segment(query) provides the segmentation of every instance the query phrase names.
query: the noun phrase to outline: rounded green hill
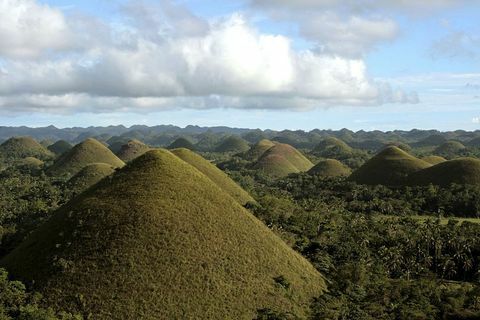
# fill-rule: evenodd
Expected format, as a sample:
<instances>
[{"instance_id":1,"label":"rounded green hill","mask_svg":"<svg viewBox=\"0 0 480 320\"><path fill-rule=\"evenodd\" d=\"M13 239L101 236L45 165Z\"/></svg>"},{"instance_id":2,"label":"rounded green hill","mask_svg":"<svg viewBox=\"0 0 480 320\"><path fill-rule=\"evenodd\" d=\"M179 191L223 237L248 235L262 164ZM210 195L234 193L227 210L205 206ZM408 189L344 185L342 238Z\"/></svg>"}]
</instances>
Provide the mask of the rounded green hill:
<instances>
[{"instance_id":1,"label":"rounded green hill","mask_svg":"<svg viewBox=\"0 0 480 320\"><path fill-rule=\"evenodd\" d=\"M301 172L305 172L311 169L313 165L303 154L293 147L287 144L278 143L263 153L263 154L253 166L253 168L260 171L269 176L276 178L287 176L288 174Z\"/></svg>"},{"instance_id":2,"label":"rounded green hill","mask_svg":"<svg viewBox=\"0 0 480 320\"><path fill-rule=\"evenodd\" d=\"M172 149L183 148L191 150L195 150L195 147L192 142L187 139L183 137L179 137L181 138L178 138L170 144L167 148L168 149Z\"/></svg>"},{"instance_id":3,"label":"rounded green hill","mask_svg":"<svg viewBox=\"0 0 480 320\"><path fill-rule=\"evenodd\" d=\"M114 173L116 168L108 164L104 163L94 163L88 165L83 168L75 175L68 181L68 185L69 189L76 193L82 192L97 183L104 178Z\"/></svg>"},{"instance_id":4,"label":"rounded green hill","mask_svg":"<svg viewBox=\"0 0 480 320\"><path fill-rule=\"evenodd\" d=\"M339 161L334 159L327 159L321 161L318 163L308 171L309 174L316 175L327 178L328 177L336 177L347 176L351 174L351 169L343 164Z\"/></svg>"},{"instance_id":5,"label":"rounded green hill","mask_svg":"<svg viewBox=\"0 0 480 320\"><path fill-rule=\"evenodd\" d=\"M435 154L440 155L453 156L458 154L466 149L466 148L461 142L452 140L444 143L437 147L434 151Z\"/></svg>"},{"instance_id":6,"label":"rounded green hill","mask_svg":"<svg viewBox=\"0 0 480 320\"><path fill-rule=\"evenodd\" d=\"M313 297L320 295L326 287L323 278L310 263L287 245L262 223L197 169L166 150L152 150L134 160L107 180L103 180L55 212L52 218L33 233L19 246L0 261L13 276L33 284L33 289L43 294L47 306L86 315L91 314L100 319L253 319L257 310L266 308L304 318Z\"/></svg>"},{"instance_id":7,"label":"rounded green hill","mask_svg":"<svg viewBox=\"0 0 480 320\"><path fill-rule=\"evenodd\" d=\"M47 149L57 155L60 155L68 151L72 148L72 145L68 142L64 140L59 140L54 143L48 146Z\"/></svg>"},{"instance_id":8,"label":"rounded green hill","mask_svg":"<svg viewBox=\"0 0 480 320\"><path fill-rule=\"evenodd\" d=\"M451 160L440 163L433 166L411 174L408 179L409 184L414 185L426 185L430 184L443 186L447 186L453 183L460 184L480 185L480 160L472 158L459 158L457 159Z\"/></svg>"},{"instance_id":9,"label":"rounded green hill","mask_svg":"<svg viewBox=\"0 0 480 320\"><path fill-rule=\"evenodd\" d=\"M383 145L380 151L388 147L394 146L397 147L402 150L406 152L410 152L412 149L408 144L401 142L389 142Z\"/></svg>"},{"instance_id":10,"label":"rounded green hill","mask_svg":"<svg viewBox=\"0 0 480 320\"><path fill-rule=\"evenodd\" d=\"M116 154L122 161L127 162L131 161L136 158L142 155L146 152L150 150L151 148L140 141L135 139L133 139L122 145L120 149Z\"/></svg>"},{"instance_id":11,"label":"rounded green hill","mask_svg":"<svg viewBox=\"0 0 480 320\"><path fill-rule=\"evenodd\" d=\"M170 151L184 161L190 164L209 178L220 187L220 188L228 193L242 205L244 205L249 202L255 202L255 200L244 190L238 185L225 173L210 162L194 152L184 148L176 149Z\"/></svg>"},{"instance_id":12,"label":"rounded green hill","mask_svg":"<svg viewBox=\"0 0 480 320\"><path fill-rule=\"evenodd\" d=\"M28 157L33 157L37 158L41 160L46 160L52 158L53 154L47 149L31 137L13 137L3 142L0 146L0 157L7 159L17 160L22 159Z\"/></svg>"},{"instance_id":13,"label":"rounded green hill","mask_svg":"<svg viewBox=\"0 0 480 320\"><path fill-rule=\"evenodd\" d=\"M250 149L249 144L243 139L235 135L231 135L223 140L216 148L215 151L218 152L234 152L239 153L244 152Z\"/></svg>"},{"instance_id":14,"label":"rounded green hill","mask_svg":"<svg viewBox=\"0 0 480 320\"><path fill-rule=\"evenodd\" d=\"M40 169L44 166L44 162L34 157L26 157L26 158L19 160L16 164L17 167L20 167L29 169L33 169L35 170Z\"/></svg>"},{"instance_id":15,"label":"rounded green hill","mask_svg":"<svg viewBox=\"0 0 480 320\"><path fill-rule=\"evenodd\" d=\"M266 139L263 139L254 145L247 151L243 154L243 158L250 161L255 161L262 156L265 152L276 144L276 143L270 140Z\"/></svg>"},{"instance_id":16,"label":"rounded green hill","mask_svg":"<svg viewBox=\"0 0 480 320\"><path fill-rule=\"evenodd\" d=\"M375 185L399 185L405 183L407 176L412 173L431 166L429 163L414 157L397 147L392 146L386 148L376 155L355 171L352 174L349 179L360 184Z\"/></svg>"},{"instance_id":17,"label":"rounded green hill","mask_svg":"<svg viewBox=\"0 0 480 320\"><path fill-rule=\"evenodd\" d=\"M439 134L433 134L419 141L415 144L418 147L437 146L438 146L446 142L447 140L443 135Z\"/></svg>"},{"instance_id":18,"label":"rounded green hill","mask_svg":"<svg viewBox=\"0 0 480 320\"><path fill-rule=\"evenodd\" d=\"M86 166L93 163L104 163L112 165L114 167L120 167L124 166L124 162L115 155L106 147L101 143L94 139L90 138L76 145L70 150L59 157L47 171L51 175L58 176L69 175L73 176Z\"/></svg>"},{"instance_id":19,"label":"rounded green hill","mask_svg":"<svg viewBox=\"0 0 480 320\"><path fill-rule=\"evenodd\" d=\"M422 160L429 163L433 165L447 161L446 159L440 156L430 155L431 156L426 156L421 158L421 160Z\"/></svg>"},{"instance_id":20,"label":"rounded green hill","mask_svg":"<svg viewBox=\"0 0 480 320\"><path fill-rule=\"evenodd\" d=\"M342 156L351 155L353 151L351 147L341 140L337 138L333 137L328 137L320 142L313 150L312 153L318 156L325 157L325 158Z\"/></svg>"}]
</instances>

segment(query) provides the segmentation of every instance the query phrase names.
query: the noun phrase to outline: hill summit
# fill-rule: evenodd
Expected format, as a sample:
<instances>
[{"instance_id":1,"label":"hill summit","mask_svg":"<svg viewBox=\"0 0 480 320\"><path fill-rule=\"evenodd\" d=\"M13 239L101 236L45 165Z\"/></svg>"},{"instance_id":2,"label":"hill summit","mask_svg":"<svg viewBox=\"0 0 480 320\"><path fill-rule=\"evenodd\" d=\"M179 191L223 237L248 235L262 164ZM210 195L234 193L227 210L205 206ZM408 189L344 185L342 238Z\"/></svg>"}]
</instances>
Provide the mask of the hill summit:
<instances>
[{"instance_id":1,"label":"hill summit","mask_svg":"<svg viewBox=\"0 0 480 320\"><path fill-rule=\"evenodd\" d=\"M195 150L195 147L191 141L186 138L182 137L181 137L179 138L178 138L170 144L167 148L168 149L172 149L183 148L191 150Z\"/></svg>"},{"instance_id":2,"label":"hill summit","mask_svg":"<svg viewBox=\"0 0 480 320\"><path fill-rule=\"evenodd\" d=\"M59 140L54 143L48 146L47 149L57 155L60 155L68 151L72 148L72 145L68 142L64 140Z\"/></svg>"},{"instance_id":3,"label":"hill summit","mask_svg":"<svg viewBox=\"0 0 480 320\"><path fill-rule=\"evenodd\" d=\"M305 172L312 168L313 164L300 152L295 148L287 144L278 143L263 153L263 154L254 165L254 169L260 170L265 174L276 178L285 176L291 173Z\"/></svg>"},{"instance_id":4,"label":"hill summit","mask_svg":"<svg viewBox=\"0 0 480 320\"><path fill-rule=\"evenodd\" d=\"M352 154L353 149L340 139L333 137L328 137L320 142L312 151L312 153L319 156L328 158L331 157L347 156Z\"/></svg>"},{"instance_id":5,"label":"hill summit","mask_svg":"<svg viewBox=\"0 0 480 320\"><path fill-rule=\"evenodd\" d=\"M363 184L374 185L378 184L385 185L397 185L405 183L408 175L412 173L431 166L431 164L412 156L394 145L386 148L369 160L359 168L353 172L349 179L358 183Z\"/></svg>"},{"instance_id":6,"label":"hill summit","mask_svg":"<svg viewBox=\"0 0 480 320\"><path fill-rule=\"evenodd\" d=\"M132 139L126 143L121 146L119 150L116 154L122 161L127 162L131 161L136 158L142 155L146 152L150 150L150 147L146 145L142 142L136 139Z\"/></svg>"},{"instance_id":7,"label":"hill summit","mask_svg":"<svg viewBox=\"0 0 480 320\"><path fill-rule=\"evenodd\" d=\"M98 141L92 138L89 138L84 141L76 145L70 150L59 157L47 171L49 174L59 176L67 174L72 176L79 172L84 167L89 164L96 163L104 163L112 165L114 167L120 167L124 166L124 162L111 152L108 148Z\"/></svg>"},{"instance_id":8,"label":"hill summit","mask_svg":"<svg viewBox=\"0 0 480 320\"><path fill-rule=\"evenodd\" d=\"M242 155L244 159L251 161L255 161L269 149L275 145L277 143L267 139L262 139L254 145L247 151Z\"/></svg>"},{"instance_id":9,"label":"hill summit","mask_svg":"<svg viewBox=\"0 0 480 320\"><path fill-rule=\"evenodd\" d=\"M234 152L239 153L247 151L250 148L248 142L243 139L242 138L235 135L231 135L220 142L220 144L216 147L215 151L218 152Z\"/></svg>"},{"instance_id":10,"label":"hill summit","mask_svg":"<svg viewBox=\"0 0 480 320\"><path fill-rule=\"evenodd\" d=\"M328 177L334 177L347 176L351 174L351 169L337 160L333 159L325 159L327 160L322 160L309 170L308 173L316 175L327 178Z\"/></svg>"},{"instance_id":11,"label":"hill summit","mask_svg":"<svg viewBox=\"0 0 480 320\"><path fill-rule=\"evenodd\" d=\"M56 211L51 219L34 232L19 246L0 261L14 276L34 284L34 289L45 295L46 305L87 315L92 314L99 319L253 319L258 309L265 308L304 317L312 297L317 296L325 289L324 279L309 262L289 247L270 230L202 173L167 150L152 150L134 160L107 180L102 181Z\"/></svg>"},{"instance_id":12,"label":"hill summit","mask_svg":"<svg viewBox=\"0 0 480 320\"><path fill-rule=\"evenodd\" d=\"M0 145L0 157L7 159L12 159L16 160L21 159L28 157L33 157L37 158L41 160L46 160L52 158L53 154L47 149L31 137L25 137L13 137L7 140Z\"/></svg>"},{"instance_id":13,"label":"hill summit","mask_svg":"<svg viewBox=\"0 0 480 320\"><path fill-rule=\"evenodd\" d=\"M108 164L104 163L94 163L88 165L83 168L75 175L68 181L68 185L69 189L76 193L82 192L97 183L104 178L110 175L115 171L114 167Z\"/></svg>"}]
</instances>

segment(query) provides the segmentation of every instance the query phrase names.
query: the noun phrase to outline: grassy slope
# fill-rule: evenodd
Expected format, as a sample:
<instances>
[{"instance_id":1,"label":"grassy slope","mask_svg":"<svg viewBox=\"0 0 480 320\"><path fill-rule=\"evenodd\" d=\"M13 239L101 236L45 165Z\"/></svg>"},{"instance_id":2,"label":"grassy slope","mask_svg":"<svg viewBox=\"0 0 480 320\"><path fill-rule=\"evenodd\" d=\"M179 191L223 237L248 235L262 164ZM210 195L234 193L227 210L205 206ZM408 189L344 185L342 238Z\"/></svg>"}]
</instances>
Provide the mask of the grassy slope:
<instances>
[{"instance_id":1,"label":"grassy slope","mask_svg":"<svg viewBox=\"0 0 480 320\"><path fill-rule=\"evenodd\" d=\"M454 154L463 150L466 148L463 144L457 141L447 141L436 148L434 151L435 154Z\"/></svg>"},{"instance_id":2,"label":"grassy slope","mask_svg":"<svg viewBox=\"0 0 480 320\"><path fill-rule=\"evenodd\" d=\"M263 154L254 165L255 169L263 171L264 173L273 177L280 177L285 176L291 173L303 172L307 171L313 167L313 164L295 148L287 144L277 143Z\"/></svg>"},{"instance_id":3,"label":"grassy slope","mask_svg":"<svg viewBox=\"0 0 480 320\"><path fill-rule=\"evenodd\" d=\"M11 159L22 159L28 157L34 157L43 160L45 160L53 157L53 154L47 149L39 143L30 137L12 137L0 145L0 156Z\"/></svg>"},{"instance_id":4,"label":"grassy slope","mask_svg":"<svg viewBox=\"0 0 480 320\"><path fill-rule=\"evenodd\" d=\"M327 159L321 161L309 170L308 173L318 175L322 177L332 177L347 176L351 174L351 169L346 166L337 160L333 159Z\"/></svg>"},{"instance_id":5,"label":"grassy slope","mask_svg":"<svg viewBox=\"0 0 480 320\"><path fill-rule=\"evenodd\" d=\"M204 174L220 187L220 188L228 193L242 205L246 204L248 202L254 202L255 200L244 190L232 180L229 176L219 169L213 164L196 153L184 148L176 149L170 151L184 161L188 163Z\"/></svg>"},{"instance_id":6,"label":"grassy slope","mask_svg":"<svg viewBox=\"0 0 480 320\"><path fill-rule=\"evenodd\" d=\"M56 212L54 216L0 262L14 275L25 280L35 280L35 288L43 293L49 305L68 310L94 314L96 318L129 319L252 319L257 309L266 307L303 316L311 298L325 290L324 280L310 263L289 247L266 227L198 170L165 150L154 150L141 156L113 175L112 179L104 180ZM283 275L290 284L288 290L277 284L273 278Z\"/></svg>"},{"instance_id":7,"label":"grassy slope","mask_svg":"<svg viewBox=\"0 0 480 320\"><path fill-rule=\"evenodd\" d=\"M183 137L179 137L181 138L178 138L170 144L167 148L168 149L172 149L185 148L191 150L195 150L195 147L193 143L187 139Z\"/></svg>"},{"instance_id":8,"label":"grassy slope","mask_svg":"<svg viewBox=\"0 0 480 320\"><path fill-rule=\"evenodd\" d=\"M331 155L348 155L352 153L353 149L340 139L333 137L328 137L320 142L313 150L313 153L318 155L327 157Z\"/></svg>"},{"instance_id":9,"label":"grassy slope","mask_svg":"<svg viewBox=\"0 0 480 320\"><path fill-rule=\"evenodd\" d=\"M80 193L97 183L104 178L114 173L115 168L108 164L104 163L94 163L86 166L82 169L68 181L69 188L76 193Z\"/></svg>"},{"instance_id":10,"label":"grassy slope","mask_svg":"<svg viewBox=\"0 0 480 320\"><path fill-rule=\"evenodd\" d=\"M116 154L122 161L127 162L131 161L136 158L142 155L146 152L152 149L140 141L136 139L134 139L129 141L121 146L119 151Z\"/></svg>"},{"instance_id":11,"label":"grassy slope","mask_svg":"<svg viewBox=\"0 0 480 320\"><path fill-rule=\"evenodd\" d=\"M49 174L58 176L66 174L72 175L72 176L79 172L82 168L89 164L96 163L106 163L116 167L121 167L125 164L106 147L95 139L89 138L79 144L75 145L72 149L60 156L48 170Z\"/></svg>"},{"instance_id":12,"label":"grassy slope","mask_svg":"<svg viewBox=\"0 0 480 320\"><path fill-rule=\"evenodd\" d=\"M446 159L440 156L431 155L429 156L425 156L420 159L431 164L434 165L447 161Z\"/></svg>"},{"instance_id":13,"label":"grassy slope","mask_svg":"<svg viewBox=\"0 0 480 320\"><path fill-rule=\"evenodd\" d=\"M408 175L412 173L431 166L429 163L414 157L397 147L387 147L368 161L358 169L352 173L349 179L358 183L373 185L377 184L390 185L396 185L405 183Z\"/></svg>"},{"instance_id":14,"label":"grassy slope","mask_svg":"<svg viewBox=\"0 0 480 320\"><path fill-rule=\"evenodd\" d=\"M463 184L472 184L476 185L480 184L480 160L472 158L460 158L443 162L426 169L413 173L408 177L409 184L416 185L424 185L431 184L443 186L447 186L452 183Z\"/></svg>"}]
</instances>

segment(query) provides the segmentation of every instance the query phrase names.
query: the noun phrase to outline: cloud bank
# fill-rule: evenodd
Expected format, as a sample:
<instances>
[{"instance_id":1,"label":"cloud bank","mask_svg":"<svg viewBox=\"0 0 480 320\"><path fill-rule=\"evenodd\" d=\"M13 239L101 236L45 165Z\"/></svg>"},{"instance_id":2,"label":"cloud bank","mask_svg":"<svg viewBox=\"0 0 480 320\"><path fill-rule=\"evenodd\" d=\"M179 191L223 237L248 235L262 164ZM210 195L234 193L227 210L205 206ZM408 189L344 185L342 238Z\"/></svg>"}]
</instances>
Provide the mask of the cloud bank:
<instances>
[{"instance_id":1,"label":"cloud bank","mask_svg":"<svg viewBox=\"0 0 480 320\"><path fill-rule=\"evenodd\" d=\"M164 0L157 5L136 1L123 5L121 19L114 23L82 15L67 16L56 8L41 4L33 0L0 0L0 108L6 112L104 112L124 110L142 112L179 108L197 108L285 109L300 110L341 105L377 105L383 103L418 103L418 96L414 93L407 94L383 84L376 83L369 78L366 65L361 56L365 49L378 41L391 39L397 31L393 22L384 19L366 20L356 16L345 21L334 14L325 14L320 25L313 21L303 26L301 32L306 38L325 39L324 50L295 50L290 39L282 35L260 32L240 14L209 21L196 16L185 8Z\"/></svg>"}]
</instances>

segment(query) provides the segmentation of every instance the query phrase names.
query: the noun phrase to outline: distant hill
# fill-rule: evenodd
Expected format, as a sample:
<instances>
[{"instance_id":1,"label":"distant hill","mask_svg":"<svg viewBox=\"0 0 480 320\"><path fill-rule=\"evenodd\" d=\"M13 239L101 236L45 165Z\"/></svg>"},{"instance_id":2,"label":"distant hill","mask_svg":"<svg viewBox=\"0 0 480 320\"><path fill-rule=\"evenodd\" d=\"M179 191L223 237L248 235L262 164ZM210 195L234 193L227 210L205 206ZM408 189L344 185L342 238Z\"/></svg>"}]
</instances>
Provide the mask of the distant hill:
<instances>
[{"instance_id":1,"label":"distant hill","mask_svg":"<svg viewBox=\"0 0 480 320\"><path fill-rule=\"evenodd\" d=\"M396 185L403 184L407 176L412 173L431 166L429 163L414 157L395 146L386 148L369 160L363 165L352 173L349 179L361 184L374 185L378 184L383 185Z\"/></svg>"},{"instance_id":2,"label":"distant hill","mask_svg":"<svg viewBox=\"0 0 480 320\"><path fill-rule=\"evenodd\" d=\"M210 162L194 152L184 148L179 149L174 149L170 151L184 161L190 164L209 178L223 190L229 194L242 205L244 205L248 202L254 202L255 200L244 190L238 185L225 173Z\"/></svg>"},{"instance_id":3,"label":"distant hill","mask_svg":"<svg viewBox=\"0 0 480 320\"><path fill-rule=\"evenodd\" d=\"M429 163L433 165L443 162L447 161L446 159L440 156L430 155L432 156L426 156L421 158L421 160L422 160Z\"/></svg>"},{"instance_id":4,"label":"distant hill","mask_svg":"<svg viewBox=\"0 0 480 320\"><path fill-rule=\"evenodd\" d=\"M269 176L276 178L282 177L291 173L306 172L314 166L303 154L293 147L287 144L277 143L262 154L258 161L254 163L253 168L260 171Z\"/></svg>"},{"instance_id":5,"label":"distant hill","mask_svg":"<svg viewBox=\"0 0 480 320\"><path fill-rule=\"evenodd\" d=\"M418 147L438 146L446 142L447 140L447 138L440 134L433 134L415 143L415 146Z\"/></svg>"},{"instance_id":6,"label":"distant hill","mask_svg":"<svg viewBox=\"0 0 480 320\"><path fill-rule=\"evenodd\" d=\"M426 185L430 184L443 186L447 186L453 183L460 184L480 185L480 160L472 158L460 158L451 160L440 163L433 166L411 174L408 179L410 185Z\"/></svg>"},{"instance_id":7,"label":"distant hill","mask_svg":"<svg viewBox=\"0 0 480 320\"><path fill-rule=\"evenodd\" d=\"M47 149L57 155L60 155L70 150L73 146L68 142L64 140L59 140L54 143L48 146Z\"/></svg>"},{"instance_id":8,"label":"distant hill","mask_svg":"<svg viewBox=\"0 0 480 320\"><path fill-rule=\"evenodd\" d=\"M87 165L94 163L104 163L112 165L114 167L120 167L124 166L124 162L121 160L106 147L95 139L90 138L76 145L70 150L59 157L47 171L51 175L57 176L68 175L72 176L74 175Z\"/></svg>"},{"instance_id":9,"label":"distant hill","mask_svg":"<svg viewBox=\"0 0 480 320\"><path fill-rule=\"evenodd\" d=\"M115 168L109 164L103 163L95 163L87 165L83 168L75 175L68 181L68 188L76 193L80 193L92 186L104 178L114 173L115 172Z\"/></svg>"},{"instance_id":10,"label":"distant hill","mask_svg":"<svg viewBox=\"0 0 480 320\"><path fill-rule=\"evenodd\" d=\"M412 149L408 144L401 142L388 142L379 150L377 151L379 152L384 149L388 147L394 146L397 147L402 150L406 152L410 152Z\"/></svg>"},{"instance_id":11,"label":"distant hill","mask_svg":"<svg viewBox=\"0 0 480 320\"><path fill-rule=\"evenodd\" d=\"M134 160L107 180L102 181L55 212L52 218L27 237L25 241L0 261L0 265L6 268L15 277L33 284L33 289L43 294L46 306L83 314L92 314L99 319L254 319L258 309L269 309L305 318L312 298L320 295L325 289L324 279L309 262L289 247L269 229L202 173L167 150L152 150Z\"/></svg>"},{"instance_id":12,"label":"distant hill","mask_svg":"<svg viewBox=\"0 0 480 320\"><path fill-rule=\"evenodd\" d=\"M216 147L215 151L218 152L232 152L241 153L246 151L250 149L250 147L248 143L243 139L237 136L233 135L226 138Z\"/></svg>"},{"instance_id":13,"label":"distant hill","mask_svg":"<svg viewBox=\"0 0 480 320\"><path fill-rule=\"evenodd\" d=\"M124 144L120 147L120 149L116 154L122 161L127 162L131 161L136 158L140 156L151 149L151 148L140 141L135 139L133 139Z\"/></svg>"},{"instance_id":14,"label":"distant hill","mask_svg":"<svg viewBox=\"0 0 480 320\"><path fill-rule=\"evenodd\" d=\"M317 175L321 177L332 177L349 176L351 173L351 169L343 164L339 161L334 159L325 159L327 160L322 160L309 170L307 173Z\"/></svg>"},{"instance_id":15,"label":"distant hill","mask_svg":"<svg viewBox=\"0 0 480 320\"><path fill-rule=\"evenodd\" d=\"M265 152L276 144L277 143L267 139L262 139L242 155L243 158L250 161L255 161L262 156Z\"/></svg>"},{"instance_id":16,"label":"distant hill","mask_svg":"<svg viewBox=\"0 0 480 320\"><path fill-rule=\"evenodd\" d=\"M46 160L52 158L53 154L47 149L31 137L12 137L0 145L0 157L3 157L5 159L17 160L22 159L28 157L33 157L37 158L41 160Z\"/></svg>"},{"instance_id":17,"label":"distant hill","mask_svg":"<svg viewBox=\"0 0 480 320\"><path fill-rule=\"evenodd\" d=\"M39 170L44 166L44 162L34 157L27 157L23 159L17 161L15 165L17 167L23 168L31 170Z\"/></svg>"},{"instance_id":18,"label":"distant hill","mask_svg":"<svg viewBox=\"0 0 480 320\"><path fill-rule=\"evenodd\" d=\"M191 150L195 150L195 147L193 143L187 139L183 137L179 137L181 138L178 138L170 144L167 148L167 149L171 149L184 148Z\"/></svg>"},{"instance_id":19,"label":"distant hill","mask_svg":"<svg viewBox=\"0 0 480 320\"><path fill-rule=\"evenodd\" d=\"M466 143L467 146L472 147L479 148L480 146L480 137L475 137L477 138L474 138L470 140Z\"/></svg>"},{"instance_id":20,"label":"distant hill","mask_svg":"<svg viewBox=\"0 0 480 320\"><path fill-rule=\"evenodd\" d=\"M447 141L442 144L435 149L434 152L436 155L447 156L453 156L458 155L467 148L460 142L458 141Z\"/></svg>"},{"instance_id":21,"label":"distant hill","mask_svg":"<svg viewBox=\"0 0 480 320\"><path fill-rule=\"evenodd\" d=\"M322 141L312 150L312 154L323 157L327 158L331 158L347 156L352 154L352 148L346 144L346 143L339 139L334 137L328 137Z\"/></svg>"}]
</instances>

